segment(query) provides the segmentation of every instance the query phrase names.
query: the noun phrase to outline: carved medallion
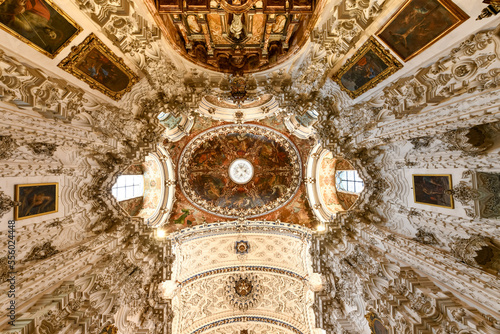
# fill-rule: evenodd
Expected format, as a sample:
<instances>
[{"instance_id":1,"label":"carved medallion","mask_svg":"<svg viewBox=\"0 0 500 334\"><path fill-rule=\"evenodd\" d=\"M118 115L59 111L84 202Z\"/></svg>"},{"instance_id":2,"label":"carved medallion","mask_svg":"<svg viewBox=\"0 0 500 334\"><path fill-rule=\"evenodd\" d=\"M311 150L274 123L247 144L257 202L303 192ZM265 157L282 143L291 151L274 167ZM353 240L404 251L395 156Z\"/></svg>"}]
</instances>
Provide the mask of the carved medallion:
<instances>
[{"instance_id":1,"label":"carved medallion","mask_svg":"<svg viewBox=\"0 0 500 334\"><path fill-rule=\"evenodd\" d=\"M300 155L296 147L286 136L272 129L257 125L243 124L241 125L223 125L201 133L188 143L182 152L179 163L179 177L181 189L188 200L198 208L223 217L231 218L244 217L251 218L266 214L280 208L289 202L297 191L301 181L302 171Z\"/></svg>"},{"instance_id":2,"label":"carved medallion","mask_svg":"<svg viewBox=\"0 0 500 334\"><path fill-rule=\"evenodd\" d=\"M250 294L252 291L253 286L251 282L246 278L240 278L235 284L234 288L237 295L244 297Z\"/></svg>"}]
</instances>

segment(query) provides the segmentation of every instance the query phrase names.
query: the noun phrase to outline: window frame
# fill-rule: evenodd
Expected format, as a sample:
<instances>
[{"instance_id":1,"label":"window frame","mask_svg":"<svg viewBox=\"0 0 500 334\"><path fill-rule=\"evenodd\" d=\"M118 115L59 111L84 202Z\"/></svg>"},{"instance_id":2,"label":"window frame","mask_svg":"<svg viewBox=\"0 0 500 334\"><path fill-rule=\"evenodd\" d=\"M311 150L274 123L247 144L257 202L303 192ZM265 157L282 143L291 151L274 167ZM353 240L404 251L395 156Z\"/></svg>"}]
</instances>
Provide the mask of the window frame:
<instances>
[{"instance_id":1,"label":"window frame","mask_svg":"<svg viewBox=\"0 0 500 334\"><path fill-rule=\"evenodd\" d=\"M359 195L364 189L364 182L361 178L356 170L335 170L335 185L338 191L346 193L355 194ZM346 183L345 188L342 184L342 181ZM344 172L345 177L339 175ZM353 191L347 189L355 189ZM351 188L350 185L354 186Z\"/></svg>"}]
</instances>

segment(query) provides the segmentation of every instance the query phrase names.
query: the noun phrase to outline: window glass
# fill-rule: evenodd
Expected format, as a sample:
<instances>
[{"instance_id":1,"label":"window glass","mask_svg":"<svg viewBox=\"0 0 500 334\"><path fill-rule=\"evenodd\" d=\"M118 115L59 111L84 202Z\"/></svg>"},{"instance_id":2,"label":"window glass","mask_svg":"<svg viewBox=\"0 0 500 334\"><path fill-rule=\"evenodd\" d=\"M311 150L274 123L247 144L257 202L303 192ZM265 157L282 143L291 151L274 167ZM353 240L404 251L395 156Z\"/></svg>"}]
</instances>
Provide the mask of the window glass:
<instances>
[{"instance_id":1,"label":"window glass","mask_svg":"<svg viewBox=\"0 0 500 334\"><path fill-rule=\"evenodd\" d=\"M122 175L118 177L116 184L112 188L112 195L119 201L121 201L137 197L143 196L144 190L144 179L142 175Z\"/></svg>"}]
</instances>

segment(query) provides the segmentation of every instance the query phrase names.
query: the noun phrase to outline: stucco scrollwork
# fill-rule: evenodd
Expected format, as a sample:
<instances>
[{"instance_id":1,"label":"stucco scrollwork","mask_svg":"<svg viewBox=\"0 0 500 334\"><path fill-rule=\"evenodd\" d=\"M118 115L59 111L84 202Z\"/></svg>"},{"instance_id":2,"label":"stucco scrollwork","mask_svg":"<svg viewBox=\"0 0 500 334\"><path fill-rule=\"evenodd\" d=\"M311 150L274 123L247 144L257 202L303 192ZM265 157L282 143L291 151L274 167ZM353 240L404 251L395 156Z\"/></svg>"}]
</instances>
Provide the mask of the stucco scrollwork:
<instances>
[{"instance_id":1,"label":"stucco scrollwork","mask_svg":"<svg viewBox=\"0 0 500 334\"><path fill-rule=\"evenodd\" d=\"M20 204L20 202L14 201L7 195L2 191L0 191L0 217L1 217L11 210L13 207L21 205Z\"/></svg>"},{"instance_id":2,"label":"stucco scrollwork","mask_svg":"<svg viewBox=\"0 0 500 334\"><path fill-rule=\"evenodd\" d=\"M9 158L13 153L13 152L18 146L18 145L14 139L10 136L0 136L0 159L4 160Z\"/></svg>"}]
</instances>

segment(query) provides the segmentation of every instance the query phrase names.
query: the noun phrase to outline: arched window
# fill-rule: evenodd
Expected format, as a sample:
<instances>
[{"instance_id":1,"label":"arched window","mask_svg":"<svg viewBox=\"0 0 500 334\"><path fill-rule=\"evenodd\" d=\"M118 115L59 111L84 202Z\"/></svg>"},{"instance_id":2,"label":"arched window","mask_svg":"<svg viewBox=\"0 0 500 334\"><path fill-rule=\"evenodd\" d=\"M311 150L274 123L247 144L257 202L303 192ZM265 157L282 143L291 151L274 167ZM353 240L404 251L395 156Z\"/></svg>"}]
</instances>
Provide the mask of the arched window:
<instances>
[{"instance_id":1,"label":"arched window","mask_svg":"<svg viewBox=\"0 0 500 334\"><path fill-rule=\"evenodd\" d=\"M118 201L122 201L137 197L143 196L144 192L144 179L143 175L122 175L118 177L116 184L112 188L112 194Z\"/></svg>"},{"instance_id":2,"label":"arched window","mask_svg":"<svg viewBox=\"0 0 500 334\"><path fill-rule=\"evenodd\" d=\"M364 182L359 176L356 170L343 170L336 172L336 182L337 190L342 191L359 194L364 188Z\"/></svg>"},{"instance_id":3,"label":"arched window","mask_svg":"<svg viewBox=\"0 0 500 334\"><path fill-rule=\"evenodd\" d=\"M158 116L156 117L160 120L164 120L168 115L168 113L160 112Z\"/></svg>"}]
</instances>

